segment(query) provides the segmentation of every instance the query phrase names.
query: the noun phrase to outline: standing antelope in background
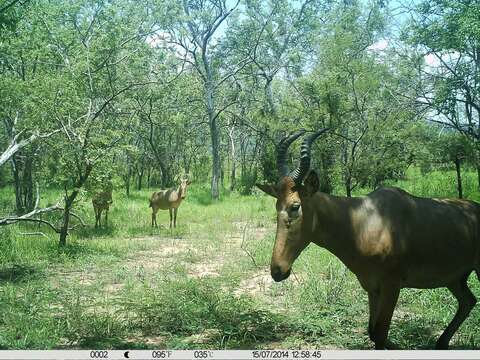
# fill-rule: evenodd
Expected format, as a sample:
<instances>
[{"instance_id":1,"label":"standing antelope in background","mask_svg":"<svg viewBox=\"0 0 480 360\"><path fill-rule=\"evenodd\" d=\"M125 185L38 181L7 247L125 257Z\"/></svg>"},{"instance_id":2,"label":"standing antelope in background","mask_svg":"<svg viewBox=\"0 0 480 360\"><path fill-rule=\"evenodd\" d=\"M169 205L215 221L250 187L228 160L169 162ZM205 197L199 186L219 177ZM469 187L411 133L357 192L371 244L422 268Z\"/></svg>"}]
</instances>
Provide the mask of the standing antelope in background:
<instances>
[{"instance_id":1,"label":"standing antelope in background","mask_svg":"<svg viewBox=\"0 0 480 360\"><path fill-rule=\"evenodd\" d=\"M363 289L367 291L369 302L369 318L368 333L377 350L386 348L389 327L401 288L430 288L447 287L458 301L458 308L454 317L436 343L436 349L447 349L450 340L476 303L476 299L467 285L467 279L473 270L480 279L480 204L472 201L451 199L435 199L415 197L398 188L385 187L376 190L364 197L352 198L334 196L319 192L319 182L316 172L309 171L311 143L327 129L306 136L301 148L300 166L289 174L286 162L288 146L305 132L300 131L282 140L277 147L277 164L280 175L279 181L272 185L256 185L263 191L276 198L277 224L276 237L271 262L271 275L276 282L288 278L294 261L310 242L325 248L339 258L357 277Z\"/></svg>"},{"instance_id":2,"label":"standing antelope in background","mask_svg":"<svg viewBox=\"0 0 480 360\"><path fill-rule=\"evenodd\" d=\"M177 189L160 190L159 192L154 192L151 197L149 207L153 208L152 209L152 227L154 226L158 227L156 220L156 215L159 209L165 210L168 209L170 217L170 229L172 226L172 208L173 210L173 223L175 228L178 208L183 200L185 199L187 191L187 186L191 184L191 183L188 179L182 178L179 185Z\"/></svg>"},{"instance_id":3,"label":"standing antelope in background","mask_svg":"<svg viewBox=\"0 0 480 360\"><path fill-rule=\"evenodd\" d=\"M92 202L95 214L95 228L101 226L101 215L104 210L105 212L105 220L104 225L107 225L108 217L109 206L113 203L112 196L112 187L110 187L104 191L95 193L92 198Z\"/></svg>"}]
</instances>

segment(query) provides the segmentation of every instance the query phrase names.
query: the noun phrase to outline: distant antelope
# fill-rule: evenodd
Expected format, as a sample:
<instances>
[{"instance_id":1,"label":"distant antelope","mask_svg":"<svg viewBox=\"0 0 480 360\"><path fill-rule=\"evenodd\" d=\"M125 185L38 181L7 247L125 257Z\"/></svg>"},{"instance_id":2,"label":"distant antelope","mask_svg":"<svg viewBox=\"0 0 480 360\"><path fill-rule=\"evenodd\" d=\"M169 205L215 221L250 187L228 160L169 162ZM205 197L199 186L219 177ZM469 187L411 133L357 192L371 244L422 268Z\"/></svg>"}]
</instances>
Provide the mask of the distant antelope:
<instances>
[{"instance_id":1,"label":"distant antelope","mask_svg":"<svg viewBox=\"0 0 480 360\"><path fill-rule=\"evenodd\" d=\"M187 179L181 179L180 184L176 189L174 188L166 190L161 190L152 194L149 205L152 209L152 226L158 226L156 220L156 215L159 209L165 210L168 209L170 217L170 229L172 226L172 209L173 211L173 224L176 228L176 221L178 208L183 200L185 199L187 191L187 186L192 183Z\"/></svg>"},{"instance_id":2,"label":"distant antelope","mask_svg":"<svg viewBox=\"0 0 480 360\"><path fill-rule=\"evenodd\" d=\"M458 308L453 318L436 343L436 349L446 349L452 337L475 305L476 299L466 283L471 272L475 271L480 281L480 204L468 200L424 198L413 196L398 188L387 187L378 189L363 197L352 198L333 196L319 191L319 180L315 171L310 171L310 149L312 142L326 130L321 130L305 138L301 148L300 166L290 173L286 163L288 146L305 132L300 131L282 140L277 149L277 161L280 177L276 184L257 185L266 193L276 198L277 224L276 237L271 260L271 275L275 281L281 281L289 277L293 262L311 242L327 249L340 259L356 276L364 290L368 292L369 308L368 334L378 350L386 348L388 331L401 288L430 288L447 287L458 301Z\"/></svg>"},{"instance_id":3,"label":"distant antelope","mask_svg":"<svg viewBox=\"0 0 480 360\"><path fill-rule=\"evenodd\" d=\"M101 215L104 210L105 212L105 220L104 225L106 225L108 220L108 213L110 205L113 203L112 196L112 189L104 191L95 193L92 199L92 202L95 214L95 228L101 226Z\"/></svg>"}]
</instances>

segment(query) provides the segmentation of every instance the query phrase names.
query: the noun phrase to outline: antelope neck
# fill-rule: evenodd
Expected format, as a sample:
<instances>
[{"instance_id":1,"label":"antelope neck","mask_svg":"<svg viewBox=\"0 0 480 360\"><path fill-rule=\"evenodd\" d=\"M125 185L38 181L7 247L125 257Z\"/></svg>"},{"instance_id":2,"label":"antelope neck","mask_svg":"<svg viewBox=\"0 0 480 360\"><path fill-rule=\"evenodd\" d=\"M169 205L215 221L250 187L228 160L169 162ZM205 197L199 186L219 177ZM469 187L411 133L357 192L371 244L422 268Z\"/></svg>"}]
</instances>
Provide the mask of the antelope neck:
<instances>
[{"instance_id":1,"label":"antelope neck","mask_svg":"<svg viewBox=\"0 0 480 360\"><path fill-rule=\"evenodd\" d=\"M183 194L182 188L180 184L177 189L177 193L179 198L181 198L181 197Z\"/></svg>"},{"instance_id":2,"label":"antelope neck","mask_svg":"<svg viewBox=\"0 0 480 360\"><path fill-rule=\"evenodd\" d=\"M318 192L312 197L312 219L311 230L312 228L311 238L315 244L325 248L336 256L349 267L356 256L356 254L350 250L356 248L353 238L353 228L351 215L355 207L359 206L362 202L364 198L356 198L338 197Z\"/></svg>"}]
</instances>

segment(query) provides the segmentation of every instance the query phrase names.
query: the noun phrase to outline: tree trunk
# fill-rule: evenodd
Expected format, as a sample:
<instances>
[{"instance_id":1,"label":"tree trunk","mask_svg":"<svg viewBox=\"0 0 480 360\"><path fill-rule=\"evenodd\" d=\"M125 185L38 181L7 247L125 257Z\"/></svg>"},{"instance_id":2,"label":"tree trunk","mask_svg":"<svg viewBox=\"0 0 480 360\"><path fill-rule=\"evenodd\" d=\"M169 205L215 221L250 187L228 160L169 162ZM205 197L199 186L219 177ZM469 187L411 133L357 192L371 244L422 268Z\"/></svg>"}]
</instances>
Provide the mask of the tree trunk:
<instances>
[{"instance_id":1,"label":"tree trunk","mask_svg":"<svg viewBox=\"0 0 480 360\"><path fill-rule=\"evenodd\" d=\"M219 185L221 177L221 170L220 147L220 139L219 130L217 122L217 119L214 108L213 89L213 84L211 80L205 82L206 99L207 103L207 109L209 120L210 131L212 147L212 172L211 191L211 195L213 199L218 199L220 196L220 192Z\"/></svg>"},{"instance_id":2,"label":"tree trunk","mask_svg":"<svg viewBox=\"0 0 480 360\"><path fill-rule=\"evenodd\" d=\"M480 145L477 144L476 155L475 164L476 162L477 176L477 189L480 190ZM480 125L480 119L479 120L479 127ZM480 117L480 113L479 116Z\"/></svg>"},{"instance_id":3,"label":"tree trunk","mask_svg":"<svg viewBox=\"0 0 480 360\"><path fill-rule=\"evenodd\" d=\"M124 182L125 182L126 196L129 197L130 195L130 183L132 172L131 165L128 165L128 171L125 177Z\"/></svg>"},{"instance_id":4,"label":"tree trunk","mask_svg":"<svg viewBox=\"0 0 480 360\"><path fill-rule=\"evenodd\" d=\"M93 168L92 164L87 164L84 175L80 174L80 176L77 180L74 185L74 189L70 195L65 194L64 203L63 222L61 227L60 232L59 246L66 246L66 239L68 235L68 228L70 217L70 212L74 202L80 190L83 186L88 178Z\"/></svg>"},{"instance_id":5,"label":"tree trunk","mask_svg":"<svg viewBox=\"0 0 480 360\"><path fill-rule=\"evenodd\" d=\"M480 164L478 164L476 165L477 171L477 189L480 190Z\"/></svg>"},{"instance_id":6,"label":"tree trunk","mask_svg":"<svg viewBox=\"0 0 480 360\"><path fill-rule=\"evenodd\" d=\"M320 186L320 191L324 193L331 194L333 190L333 183L331 173L331 169L333 168L335 160L335 155L332 151L329 150L320 152L321 163Z\"/></svg>"},{"instance_id":7,"label":"tree trunk","mask_svg":"<svg viewBox=\"0 0 480 360\"><path fill-rule=\"evenodd\" d=\"M235 186L236 178L235 180L236 170L236 156L235 152L234 131L234 125L232 125L228 132L230 140L230 148L232 164L231 163L230 182L230 189L232 192L235 188Z\"/></svg>"},{"instance_id":8,"label":"tree trunk","mask_svg":"<svg viewBox=\"0 0 480 360\"><path fill-rule=\"evenodd\" d=\"M16 155L13 155L10 160L11 160L12 176L13 174L14 182L14 186L16 205L16 213L19 215L23 214L25 209L24 210L22 199L22 188L20 180L18 165Z\"/></svg>"},{"instance_id":9,"label":"tree trunk","mask_svg":"<svg viewBox=\"0 0 480 360\"><path fill-rule=\"evenodd\" d=\"M264 91L265 89L265 94L267 105L267 113L269 113L276 121L277 119L277 113L275 105L273 98L273 95L271 86L273 79L273 77L265 75L265 77L266 81Z\"/></svg>"},{"instance_id":10,"label":"tree trunk","mask_svg":"<svg viewBox=\"0 0 480 360\"><path fill-rule=\"evenodd\" d=\"M137 190L139 190L139 192L142 188L142 186L144 171L144 165L142 164L139 172L138 173L138 177Z\"/></svg>"},{"instance_id":11,"label":"tree trunk","mask_svg":"<svg viewBox=\"0 0 480 360\"><path fill-rule=\"evenodd\" d=\"M75 199L78 194L78 190L74 190L70 195L65 197L65 203L63 215L63 221L62 226L60 232L60 236L59 245L62 247L66 246L66 239L68 235L68 229L70 217L70 214L71 208Z\"/></svg>"},{"instance_id":12,"label":"tree trunk","mask_svg":"<svg viewBox=\"0 0 480 360\"><path fill-rule=\"evenodd\" d=\"M457 178L457 184L458 196L461 200L463 197L462 181L461 174L461 161L459 157L457 155L454 162L455 163Z\"/></svg>"},{"instance_id":13,"label":"tree trunk","mask_svg":"<svg viewBox=\"0 0 480 360\"><path fill-rule=\"evenodd\" d=\"M348 175L345 181L346 196L349 197L351 197L352 190L351 181L351 177L349 176Z\"/></svg>"},{"instance_id":14,"label":"tree trunk","mask_svg":"<svg viewBox=\"0 0 480 360\"><path fill-rule=\"evenodd\" d=\"M24 161L22 178L23 198L23 203L25 211L26 212L32 211L34 207L34 203L35 201L34 197L33 182L32 174L33 160L33 154L27 154Z\"/></svg>"}]
</instances>

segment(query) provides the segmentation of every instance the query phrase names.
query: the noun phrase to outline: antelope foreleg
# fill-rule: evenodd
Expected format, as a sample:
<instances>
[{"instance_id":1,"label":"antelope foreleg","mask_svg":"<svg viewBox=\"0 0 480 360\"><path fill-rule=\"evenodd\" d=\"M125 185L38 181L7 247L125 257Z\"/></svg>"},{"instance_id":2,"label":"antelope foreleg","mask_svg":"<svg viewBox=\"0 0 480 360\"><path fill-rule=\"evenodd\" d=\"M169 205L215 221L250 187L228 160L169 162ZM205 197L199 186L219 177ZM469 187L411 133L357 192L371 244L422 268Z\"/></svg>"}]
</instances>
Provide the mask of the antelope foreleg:
<instances>
[{"instance_id":1,"label":"antelope foreleg","mask_svg":"<svg viewBox=\"0 0 480 360\"><path fill-rule=\"evenodd\" d=\"M172 228L172 208L169 208L170 222L170 228Z\"/></svg>"},{"instance_id":2,"label":"antelope foreleg","mask_svg":"<svg viewBox=\"0 0 480 360\"><path fill-rule=\"evenodd\" d=\"M390 284L381 288L379 294L375 322L372 330L373 340L375 343L375 349L385 349L387 345L387 337L392 317L398 298L400 290L400 286Z\"/></svg>"},{"instance_id":3,"label":"antelope foreleg","mask_svg":"<svg viewBox=\"0 0 480 360\"><path fill-rule=\"evenodd\" d=\"M176 229L176 224L177 212L178 208L174 208L174 226Z\"/></svg>"},{"instance_id":4,"label":"antelope foreleg","mask_svg":"<svg viewBox=\"0 0 480 360\"><path fill-rule=\"evenodd\" d=\"M452 337L467 317L472 309L476 305L477 300L467 285L468 274L458 282L448 287L448 288L456 298L458 302L458 308L454 317L449 324L436 343L436 349L447 349L450 341Z\"/></svg>"},{"instance_id":5,"label":"antelope foreleg","mask_svg":"<svg viewBox=\"0 0 480 360\"><path fill-rule=\"evenodd\" d=\"M368 291L369 309L369 315L368 332L369 336L372 341L376 341L374 339L374 329L377 315L378 303L378 295L379 297L378 291Z\"/></svg>"}]
</instances>

